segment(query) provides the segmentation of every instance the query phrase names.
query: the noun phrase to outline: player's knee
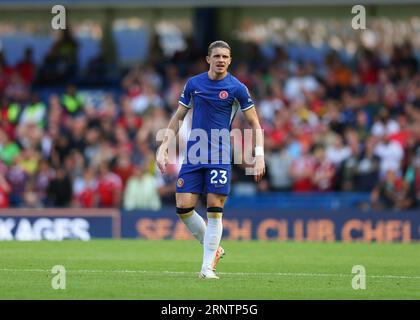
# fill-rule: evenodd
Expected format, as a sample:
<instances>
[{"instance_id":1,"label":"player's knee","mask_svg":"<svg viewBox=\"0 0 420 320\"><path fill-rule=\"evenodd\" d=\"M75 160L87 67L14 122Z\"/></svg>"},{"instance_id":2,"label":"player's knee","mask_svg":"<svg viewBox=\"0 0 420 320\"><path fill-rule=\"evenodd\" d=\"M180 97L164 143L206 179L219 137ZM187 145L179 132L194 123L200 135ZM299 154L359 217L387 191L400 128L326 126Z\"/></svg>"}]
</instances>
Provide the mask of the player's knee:
<instances>
[{"instance_id":1,"label":"player's knee","mask_svg":"<svg viewBox=\"0 0 420 320\"><path fill-rule=\"evenodd\" d=\"M224 197L219 196L209 195L207 198L207 206L210 207L219 207L223 208L225 204L226 199L225 195Z\"/></svg>"},{"instance_id":2,"label":"player's knee","mask_svg":"<svg viewBox=\"0 0 420 320\"><path fill-rule=\"evenodd\" d=\"M179 216L185 215L193 211L194 209L194 207L182 208L184 207L177 207L176 210L177 215L181 215Z\"/></svg>"},{"instance_id":3,"label":"player's knee","mask_svg":"<svg viewBox=\"0 0 420 320\"><path fill-rule=\"evenodd\" d=\"M209 206L207 209L207 217L210 218L221 218L223 214L223 207L215 206Z\"/></svg>"}]
</instances>

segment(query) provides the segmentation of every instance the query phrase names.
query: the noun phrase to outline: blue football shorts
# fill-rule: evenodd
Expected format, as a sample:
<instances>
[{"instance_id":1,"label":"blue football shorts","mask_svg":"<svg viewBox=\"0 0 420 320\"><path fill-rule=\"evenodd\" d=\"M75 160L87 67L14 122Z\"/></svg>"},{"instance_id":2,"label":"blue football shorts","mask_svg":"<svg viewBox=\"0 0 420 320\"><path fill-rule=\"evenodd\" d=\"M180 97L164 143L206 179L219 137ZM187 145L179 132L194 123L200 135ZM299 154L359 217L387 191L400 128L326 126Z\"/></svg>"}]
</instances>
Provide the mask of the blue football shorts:
<instances>
[{"instance_id":1,"label":"blue football shorts","mask_svg":"<svg viewBox=\"0 0 420 320\"><path fill-rule=\"evenodd\" d=\"M176 193L187 193L206 194L210 193L228 195L230 191L231 173L231 164L227 165L197 164L183 164L179 173L176 185Z\"/></svg>"}]
</instances>

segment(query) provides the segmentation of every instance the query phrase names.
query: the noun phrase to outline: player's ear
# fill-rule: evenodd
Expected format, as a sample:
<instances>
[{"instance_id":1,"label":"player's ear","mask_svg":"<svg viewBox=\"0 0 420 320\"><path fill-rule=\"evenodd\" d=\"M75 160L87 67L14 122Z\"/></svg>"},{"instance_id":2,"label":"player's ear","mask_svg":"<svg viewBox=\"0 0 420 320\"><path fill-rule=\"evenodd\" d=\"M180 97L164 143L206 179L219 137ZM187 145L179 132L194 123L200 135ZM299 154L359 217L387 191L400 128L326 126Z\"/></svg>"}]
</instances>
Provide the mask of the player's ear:
<instances>
[{"instance_id":1,"label":"player's ear","mask_svg":"<svg viewBox=\"0 0 420 320\"><path fill-rule=\"evenodd\" d=\"M209 65L210 63L210 57L208 56L206 56L206 60Z\"/></svg>"}]
</instances>

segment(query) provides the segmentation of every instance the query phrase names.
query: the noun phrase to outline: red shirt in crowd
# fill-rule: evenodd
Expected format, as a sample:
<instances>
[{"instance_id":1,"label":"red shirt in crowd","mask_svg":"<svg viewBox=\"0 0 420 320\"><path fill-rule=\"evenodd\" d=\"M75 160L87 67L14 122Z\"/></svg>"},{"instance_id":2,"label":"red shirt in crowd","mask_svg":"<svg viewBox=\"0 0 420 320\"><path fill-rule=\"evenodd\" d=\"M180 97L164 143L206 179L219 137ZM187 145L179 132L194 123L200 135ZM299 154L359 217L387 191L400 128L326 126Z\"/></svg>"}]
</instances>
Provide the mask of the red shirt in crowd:
<instances>
[{"instance_id":1,"label":"red shirt in crowd","mask_svg":"<svg viewBox=\"0 0 420 320\"><path fill-rule=\"evenodd\" d=\"M0 188L0 208L8 208L9 206L9 196L7 192L7 191L2 188Z\"/></svg>"},{"instance_id":2,"label":"red shirt in crowd","mask_svg":"<svg viewBox=\"0 0 420 320\"><path fill-rule=\"evenodd\" d=\"M317 191L333 191L334 184L335 168L334 164L329 161L325 160L317 163L315 167L314 178L314 186Z\"/></svg>"},{"instance_id":3,"label":"red shirt in crowd","mask_svg":"<svg viewBox=\"0 0 420 320\"><path fill-rule=\"evenodd\" d=\"M34 79L35 71L36 70L35 66L36 65L31 62L24 62L26 61L19 63L16 67L17 70L22 78L25 82L27 85L31 84L33 79Z\"/></svg>"},{"instance_id":4,"label":"red shirt in crowd","mask_svg":"<svg viewBox=\"0 0 420 320\"><path fill-rule=\"evenodd\" d=\"M96 196L96 190L92 188L88 188L88 187L82 191L78 196L77 199L80 205L85 208L91 208L96 207L95 194Z\"/></svg>"},{"instance_id":5,"label":"red shirt in crowd","mask_svg":"<svg viewBox=\"0 0 420 320\"><path fill-rule=\"evenodd\" d=\"M311 156L305 156L295 159L292 163L292 171L303 173L306 172L307 174L300 178L294 180L293 187L293 191L298 192L302 192L313 191L314 189L312 180L312 176L314 172L316 164L316 159Z\"/></svg>"},{"instance_id":6,"label":"red shirt in crowd","mask_svg":"<svg viewBox=\"0 0 420 320\"><path fill-rule=\"evenodd\" d=\"M121 194L122 190L122 182L120 177L116 173L109 172L105 176L100 178L97 189L99 197L99 205L102 207L114 207L119 205L119 203L115 203L115 199Z\"/></svg>"},{"instance_id":7,"label":"red shirt in crowd","mask_svg":"<svg viewBox=\"0 0 420 320\"><path fill-rule=\"evenodd\" d=\"M126 167L118 167L118 166L114 169L114 173L117 174L120 178L122 182L122 187L125 188L125 186L128 180L133 173L135 168L134 165L131 164Z\"/></svg>"}]
</instances>

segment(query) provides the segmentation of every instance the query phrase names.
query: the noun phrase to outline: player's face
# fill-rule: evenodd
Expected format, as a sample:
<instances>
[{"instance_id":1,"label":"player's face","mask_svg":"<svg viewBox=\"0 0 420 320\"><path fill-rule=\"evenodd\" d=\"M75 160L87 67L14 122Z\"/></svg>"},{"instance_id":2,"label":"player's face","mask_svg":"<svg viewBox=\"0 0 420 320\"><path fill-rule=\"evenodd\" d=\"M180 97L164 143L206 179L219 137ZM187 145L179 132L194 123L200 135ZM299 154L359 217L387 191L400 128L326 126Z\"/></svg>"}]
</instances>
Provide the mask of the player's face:
<instances>
[{"instance_id":1,"label":"player's face","mask_svg":"<svg viewBox=\"0 0 420 320\"><path fill-rule=\"evenodd\" d=\"M231 59L230 50L226 48L213 48L210 56L207 56L207 62L209 63L210 67L210 72L220 75L227 73L227 70L231 62Z\"/></svg>"}]
</instances>

